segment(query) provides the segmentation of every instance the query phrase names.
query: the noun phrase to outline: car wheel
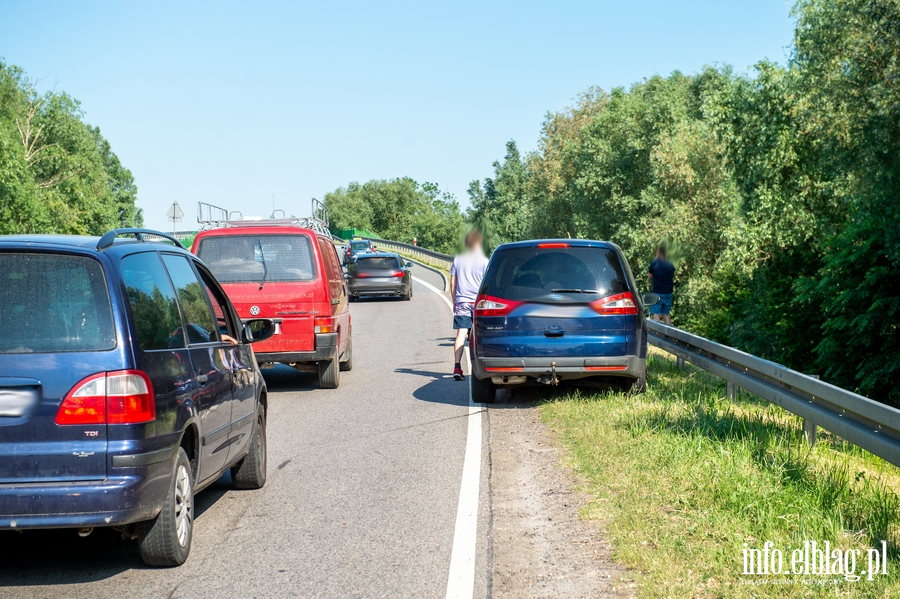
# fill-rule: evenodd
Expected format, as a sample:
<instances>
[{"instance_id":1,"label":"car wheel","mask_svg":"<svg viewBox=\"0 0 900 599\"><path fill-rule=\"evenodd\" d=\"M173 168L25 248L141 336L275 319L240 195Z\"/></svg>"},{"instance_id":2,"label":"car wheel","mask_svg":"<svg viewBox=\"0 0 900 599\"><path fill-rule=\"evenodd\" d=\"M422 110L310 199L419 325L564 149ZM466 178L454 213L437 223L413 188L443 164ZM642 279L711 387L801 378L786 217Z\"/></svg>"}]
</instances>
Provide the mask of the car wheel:
<instances>
[{"instance_id":1,"label":"car wheel","mask_svg":"<svg viewBox=\"0 0 900 599\"><path fill-rule=\"evenodd\" d=\"M646 392L647 386L646 371L646 367L639 377L634 380L628 390L629 394L633 395L637 395Z\"/></svg>"},{"instance_id":2,"label":"car wheel","mask_svg":"<svg viewBox=\"0 0 900 599\"><path fill-rule=\"evenodd\" d=\"M402 296L403 301L410 301L412 298L412 290L410 287L410 289L407 293Z\"/></svg>"},{"instance_id":3,"label":"car wheel","mask_svg":"<svg viewBox=\"0 0 900 599\"><path fill-rule=\"evenodd\" d=\"M248 453L240 462L231 468L232 482L237 489L258 489L263 487L266 481L267 451L265 414L264 406L259 406L256 421L252 431L250 445Z\"/></svg>"},{"instance_id":4,"label":"car wheel","mask_svg":"<svg viewBox=\"0 0 900 599\"><path fill-rule=\"evenodd\" d=\"M339 387L340 381L340 367L339 360L336 356L334 359L325 361L325 360L318 362L318 375L320 387L324 389L335 389Z\"/></svg>"},{"instance_id":5,"label":"car wheel","mask_svg":"<svg viewBox=\"0 0 900 599\"><path fill-rule=\"evenodd\" d=\"M478 403L495 403L496 387L490 378L488 378L481 380L473 375L469 375L473 402Z\"/></svg>"},{"instance_id":6,"label":"car wheel","mask_svg":"<svg viewBox=\"0 0 900 599\"><path fill-rule=\"evenodd\" d=\"M348 337L347 344L347 348L345 352L345 359L341 361L339 366L341 371L351 371L353 366L352 343L352 335Z\"/></svg>"},{"instance_id":7,"label":"car wheel","mask_svg":"<svg viewBox=\"0 0 900 599\"><path fill-rule=\"evenodd\" d=\"M141 557L147 566L166 567L179 566L185 562L190 552L194 514L193 479L190 462L184 449L179 447L175 462L174 473L166 499L159 514L152 520L138 523L136 529Z\"/></svg>"}]
</instances>

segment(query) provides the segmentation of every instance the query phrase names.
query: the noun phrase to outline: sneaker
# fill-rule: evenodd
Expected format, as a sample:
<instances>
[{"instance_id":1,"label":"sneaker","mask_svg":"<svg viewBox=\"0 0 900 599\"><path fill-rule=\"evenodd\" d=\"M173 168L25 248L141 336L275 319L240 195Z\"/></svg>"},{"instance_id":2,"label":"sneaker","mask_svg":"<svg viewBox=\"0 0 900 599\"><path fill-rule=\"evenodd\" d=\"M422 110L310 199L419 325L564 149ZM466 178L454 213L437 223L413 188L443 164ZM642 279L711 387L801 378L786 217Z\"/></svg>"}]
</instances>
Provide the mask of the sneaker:
<instances>
[{"instance_id":1,"label":"sneaker","mask_svg":"<svg viewBox=\"0 0 900 599\"><path fill-rule=\"evenodd\" d=\"M460 381L464 380L465 377L461 368L454 368L453 375L455 380Z\"/></svg>"}]
</instances>

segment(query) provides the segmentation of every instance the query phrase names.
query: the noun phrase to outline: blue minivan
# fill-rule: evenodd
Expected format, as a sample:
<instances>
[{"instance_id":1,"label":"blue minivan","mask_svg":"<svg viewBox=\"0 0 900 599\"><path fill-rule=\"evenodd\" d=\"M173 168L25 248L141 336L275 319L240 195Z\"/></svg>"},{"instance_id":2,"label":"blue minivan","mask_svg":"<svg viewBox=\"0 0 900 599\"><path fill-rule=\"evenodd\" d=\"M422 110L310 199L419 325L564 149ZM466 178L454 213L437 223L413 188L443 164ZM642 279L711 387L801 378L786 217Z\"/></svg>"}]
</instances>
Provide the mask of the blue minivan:
<instances>
[{"instance_id":1,"label":"blue minivan","mask_svg":"<svg viewBox=\"0 0 900 599\"><path fill-rule=\"evenodd\" d=\"M561 239L510 242L497 247L490 258L474 308L473 329L469 335L473 400L482 403L493 402L496 387L529 384L590 383L642 392L646 386L647 335L643 306L655 304L659 297L649 293L641 298L627 260L616 244L600 241Z\"/></svg>"},{"instance_id":2,"label":"blue minivan","mask_svg":"<svg viewBox=\"0 0 900 599\"><path fill-rule=\"evenodd\" d=\"M194 494L229 469L238 488L261 488L266 480L266 388L249 343L274 333L272 320L241 322L219 285L202 262L165 234L138 229L119 229L98 237L47 235L0 236L0 529L77 528L83 537L97 527L114 527L138 541L142 557L149 566L174 566L185 562L191 546ZM149 240L169 238L172 245Z\"/></svg>"}]
</instances>

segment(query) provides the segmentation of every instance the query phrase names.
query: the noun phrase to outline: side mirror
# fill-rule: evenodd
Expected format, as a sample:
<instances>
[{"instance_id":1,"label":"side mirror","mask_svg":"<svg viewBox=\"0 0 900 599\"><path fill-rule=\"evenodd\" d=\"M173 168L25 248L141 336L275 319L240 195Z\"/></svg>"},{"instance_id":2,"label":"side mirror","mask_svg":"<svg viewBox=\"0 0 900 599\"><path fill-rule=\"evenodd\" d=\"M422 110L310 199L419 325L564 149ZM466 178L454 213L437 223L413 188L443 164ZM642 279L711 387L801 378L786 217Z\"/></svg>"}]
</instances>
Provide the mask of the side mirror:
<instances>
[{"instance_id":1,"label":"side mirror","mask_svg":"<svg viewBox=\"0 0 900 599\"><path fill-rule=\"evenodd\" d=\"M243 341L246 343L253 343L267 339L273 336L276 331L276 326L273 320L267 319L254 319L243 322Z\"/></svg>"},{"instance_id":2,"label":"side mirror","mask_svg":"<svg viewBox=\"0 0 900 599\"><path fill-rule=\"evenodd\" d=\"M410 261L406 263L406 267L408 268L412 268L414 264L412 264L414 263Z\"/></svg>"},{"instance_id":3,"label":"side mirror","mask_svg":"<svg viewBox=\"0 0 900 599\"><path fill-rule=\"evenodd\" d=\"M658 294L652 293L645 293L642 297L642 302L646 308L655 305L659 302L660 298Z\"/></svg>"}]
</instances>

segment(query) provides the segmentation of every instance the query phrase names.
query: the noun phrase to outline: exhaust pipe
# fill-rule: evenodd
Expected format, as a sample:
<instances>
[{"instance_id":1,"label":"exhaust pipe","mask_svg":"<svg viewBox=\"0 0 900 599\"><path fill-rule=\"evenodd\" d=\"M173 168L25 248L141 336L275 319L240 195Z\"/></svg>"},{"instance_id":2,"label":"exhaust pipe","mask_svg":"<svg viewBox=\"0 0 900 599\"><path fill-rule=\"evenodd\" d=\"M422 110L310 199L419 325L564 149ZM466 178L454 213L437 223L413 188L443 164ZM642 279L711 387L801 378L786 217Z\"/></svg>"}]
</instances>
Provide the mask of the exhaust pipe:
<instances>
[{"instance_id":1,"label":"exhaust pipe","mask_svg":"<svg viewBox=\"0 0 900 599\"><path fill-rule=\"evenodd\" d=\"M84 527L78 529L77 533L79 537L84 538L88 537L93 531L95 529L92 527Z\"/></svg>"}]
</instances>

